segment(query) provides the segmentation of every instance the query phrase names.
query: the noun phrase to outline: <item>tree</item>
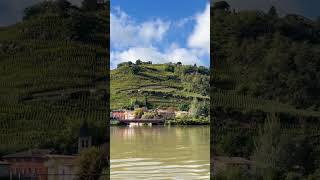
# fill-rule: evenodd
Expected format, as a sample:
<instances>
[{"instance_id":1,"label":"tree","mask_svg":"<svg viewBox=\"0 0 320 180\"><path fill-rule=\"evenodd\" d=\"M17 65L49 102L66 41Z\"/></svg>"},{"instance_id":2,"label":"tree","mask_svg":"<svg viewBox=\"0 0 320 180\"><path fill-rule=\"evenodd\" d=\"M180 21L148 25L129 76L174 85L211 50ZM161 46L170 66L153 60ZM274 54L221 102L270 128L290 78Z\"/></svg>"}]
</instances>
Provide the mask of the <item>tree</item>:
<instances>
[{"instance_id":1,"label":"tree","mask_svg":"<svg viewBox=\"0 0 320 180\"><path fill-rule=\"evenodd\" d=\"M196 117L198 117L199 116L201 112L200 111L198 99L195 97L194 97L192 102L191 103L189 111L190 111L191 116Z\"/></svg>"},{"instance_id":2,"label":"tree","mask_svg":"<svg viewBox=\"0 0 320 180\"><path fill-rule=\"evenodd\" d=\"M98 180L100 177L100 175L104 169L108 167L109 163L107 150L106 147L102 146L100 147L93 147L83 150L77 158L76 163L78 167L78 179L81 180L89 180L87 179Z\"/></svg>"},{"instance_id":3,"label":"tree","mask_svg":"<svg viewBox=\"0 0 320 180\"><path fill-rule=\"evenodd\" d=\"M277 167L279 163L279 157L281 148L280 145L280 137L282 133L281 132L280 122L278 118L275 114L271 114L273 115L269 115L265 121L264 125L260 130L255 152L254 153L253 158L255 162L256 166L256 173L260 176L265 177L266 179L270 178L271 179L278 179L276 178L278 171Z\"/></svg>"},{"instance_id":4,"label":"tree","mask_svg":"<svg viewBox=\"0 0 320 180\"><path fill-rule=\"evenodd\" d=\"M188 111L190 106L190 105L186 103L181 103L183 104L179 104L179 110L182 111Z\"/></svg>"},{"instance_id":5,"label":"tree","mask_svg":"<svg viewBox=\"0 0 320 180\"><path fill-rule=\"evenodd\" d=\"M154 112L145 112L142 116L141 118L144 119L153 119L158 115Z\"/></svg>"},{"instance_id":6,"label":"tree","mask_svg":"<svg viewBox=\"0 0 320 180\"><path fill-rule=\"evenodd\" d=\"M141 68L137 65L133 65L131 68L132 75L133 74L138 74L141 70Z\"/></svg>"},{"instance_id":7,"label":"tree","mask_svg":"<svg viewBox=\"0 0 320 180\"><path fill-rule=\"evenodd\" d=\"M149 104L147 95L145 95L143 99L143 106L147 107L148 108L149 108L150 104Z\"/></svg>"},{"instance_id":8,"label":"tree","mask_svg":"<svg viewBox=\"0 0 320 180\"><path fill-rule=\"evenodd\" d=\"M136 110L135 108L134 114L135 118L141 118L144 113L143 109L141 108L137 108Z\"/></svg>"},{"instance_id":9,"label":"tree","mask_svg":"<svg viewBox=\"0 0 320 180\"><path fill-rule=\"evenodd\" d=\"M170 64L166 64L165 67L165 71L172 72L176 71L175 70L175 67L174 66Z\"/></svg>"},{"instance_id":10,"label":"tree","mask_svg":"<svg viewBox=\"0 0 320 180\"><path fill-rule=\"evenodd\" d=\"M213 10L220 10L229 11L230 9L230 5L225 1L217 1L219 2L215 2L213 6Z\"/></svg>"},{"instance_id":11,"label":"tree","mask_svg":"<svg viewBox=\"0 0 320 180\"><path fill-rule=\"evenodd\" d=\"M276 9L275 6L272 6L269 11L268 14L269 15L273 17L278 17L278 14Z\"/></svg>"},{"instance_id":12,"label":"tree","mask_svg":"<svg viewBox=\"0 0 320 180\"><path fill-rule=\"evenodd\" d=\"M56 3L59 8L63 10L67 9L71 7L71 3L69 1L65 0L56 0Z\"/></svg>"},{"instance_id":13,"label":"tree","mask_svg":"<svg viewBox=\"0 0 320 180\"><path fill-rule=\"evenodd\" d=\"M143 104L136 99L137 98L133 98L131 99L130 100L129 105L129 109L134 109L136 107L140 107L141 104Z\"/></svg>"},{"instance_id":14,"label":"tree","mask_svg":"<svg viewBox=\"0 0 320 180\"><path fill-rule=\"evenodd\" d=\"M117 68L119 68L128 64L125 62L122 63L119 63L117 66Z\"/></svg>"},{"instance_id":15,"label":"tree","mask_svg":"<svg viewBox=\"0 0 320 180\"><path fill-rule=\"evenodd\" d=\"M97 0L83 0L81 6L81 8L85 10L86 11L94 11L98 9L98 5Z\"/></svg>"},{"instance_id":16,"label":"tree","mask_svg":"<svg viewBox=\"0 0 320 180\"><path fill-rule=\"evenodd\" d=\"M204 101L201 103L200 104L199 110L200 108L199 112L200 110L200 115L203 116L207 117L209 114L209 105Z\"/></svg>"},{"instance_id":17,"label":"tree","mask_svg":"<svg viewBox=\"0 0 320 180\"><path fill-rule=\"evenodd\" d=\"M199 66L198 69L198 73L205 75L209 75L209 71L210 73L209 69L203 66Z\"/></svg>"},{"instance_id":18,"label":"tree","mask_svg":"<svg viewBox=\"0 0 320 180\"><path fill-rule=\"evenodd\" d=\"M137 60L136 61L136 65L141 65L142 63L143 62L139 59Z\"/></svg>"},{"instance_id":19,"label":"tree","mask_svg":"<svg viewBox=\"0 0 320 180\"><path fill-rule=\"evenodd\" d=\"M27 20L34 17L45 14L46 12L51 11L55 8L55 4L53 2L49 1L45 1L34 5L25 9L24 11L24 15L23 19L26 20Z\"/></svg>"}]
</instances>

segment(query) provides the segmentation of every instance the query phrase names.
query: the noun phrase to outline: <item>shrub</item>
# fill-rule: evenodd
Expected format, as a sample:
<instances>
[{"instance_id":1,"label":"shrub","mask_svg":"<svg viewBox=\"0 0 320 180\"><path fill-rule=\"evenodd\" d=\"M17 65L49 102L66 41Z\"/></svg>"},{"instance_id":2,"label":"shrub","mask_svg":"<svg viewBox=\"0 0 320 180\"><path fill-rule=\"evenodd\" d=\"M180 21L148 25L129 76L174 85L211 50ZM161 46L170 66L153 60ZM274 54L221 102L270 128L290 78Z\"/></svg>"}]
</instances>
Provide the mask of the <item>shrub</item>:
<instances>
[{"instance_id":1,"label":"shrub","mask_svg":"<svg viewBox=\"0 0 320 180\"><path fill-rule=\"evenodd\" d=\"M144 113L143 109L139 108L137 108L134 112L135 118L141 118Z\"/></svg>"},{"instance_id":2,"label":"shrub","mask_svg":"<svg viewBox=\"0 0 320 180\"><path fill-rule=\"evenodd\" d=\"M165 71L172 72L176 71L175 70L175 67L174 66L170 64L166 64L165 67Z\"/></svg>"},{"instance_id":3,"label":"shrub","mask_svg":"<svg viewBox=\"0 0 320 180\"><path fill-rule=\"evenodd\" d=\"M133 65L131 68L132 75L133 74L138 74L141 70L141 68L137 65Z\"/></svg>"},{"instance_id":4,"label":"shrub","mask_svg":"<svg viewBox=\"0 0 320 180\"><path fill-rule=\"evenodd\" d=\"M190 107L191 106L187 103L183 103L179 105L179 110L182 111L188 111Z\"/></svg>"},{"instance_id":5,"label":"shrub","mask_svg":"<svg viewBox=\"0 0 320 180\"><path fill-rule=\"evenodd\" d=\"M90 178L88 179L97 180L100 178L97 174L101 174L103 170L104 169L108 166L108 162L107 153L106 147L101 146L103 147L93 147L83 150L77 158L76 161L78 168L79 180L87 180L89 174L94 174L97 176L90 176Z\"/></svg>"},{"instance_id":6,"label":"shrub","mask_svg":"<svg viewBox=\"0 0 320 180\"><path fill-rule=\"evenodd\" d=\"M156 113L152 112L145 112L142 116L141 118L144 119L153 119L158 115Z\"/></svg>"}]
</instances>

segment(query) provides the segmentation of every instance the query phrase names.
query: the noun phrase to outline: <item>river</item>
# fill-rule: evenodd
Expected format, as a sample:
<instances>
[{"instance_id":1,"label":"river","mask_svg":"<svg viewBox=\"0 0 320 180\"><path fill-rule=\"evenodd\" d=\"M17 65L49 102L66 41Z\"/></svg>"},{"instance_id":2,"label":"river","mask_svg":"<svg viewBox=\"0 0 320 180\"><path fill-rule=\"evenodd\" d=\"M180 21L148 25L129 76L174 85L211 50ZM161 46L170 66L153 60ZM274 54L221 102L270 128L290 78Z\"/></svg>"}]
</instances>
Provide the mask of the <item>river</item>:
<instances>
[{"instance_id":1,"label":"river","mask_svg":"<svg viewBox=\"0 0 320 180\"><path fill-rule=\"evenodd\" d=\"M125 127L113 126L110 128L111 138L111 149L110 153L111 159L111 179L114 180L155 180L159 179L166 180L176 180L181 179L186 180L209 179L210 157L209 148L210 150L210 130L209 126L189 126L183 127L173 126L131 127Z\"/></svg>"}]
</instances>

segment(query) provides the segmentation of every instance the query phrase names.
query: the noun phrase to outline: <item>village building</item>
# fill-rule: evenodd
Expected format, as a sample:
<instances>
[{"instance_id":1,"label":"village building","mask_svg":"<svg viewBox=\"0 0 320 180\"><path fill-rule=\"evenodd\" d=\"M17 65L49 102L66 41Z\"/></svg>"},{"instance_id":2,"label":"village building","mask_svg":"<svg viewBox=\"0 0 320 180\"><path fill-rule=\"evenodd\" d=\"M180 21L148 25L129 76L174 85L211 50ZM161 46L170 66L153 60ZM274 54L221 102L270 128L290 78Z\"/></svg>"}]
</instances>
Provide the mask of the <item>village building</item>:
<instances>
[{"instance_id":1,"label":"village building","mask_svg":"<svg viewBox=\"0 0 320 180\"><path fill-rule=\"evenodd\" d=\"M88 125L86 121L84 121L84 122L80 128L80 131L78 141L78 153L79 153L84 149L88 148L92 146L92 138L89 131Z\"/></svg>"},{"instance_id":2,"label":"village building","mask_svg":"<svg viewBox=\"0 0 320 180\"><path fill-rule=\"evenodd\" d=\"M50 154L46 155L46 157L47 161L45 163L45 167L47 167L48 171L48 180L71 180L76 179L76 174L77 168L76 170L75 162L76 156L70 155L51 155Z\"/></svg>"},{"instance_id":3,"label":"village building","mask_svg":"<svg viewBox=\"0 0 320 180\"><path fill-rule=\"evenodd\" d=\"M2 157L3 161L0 164L0 173L5 172L6 166L9 170L9 176L16 177L26 178L30 179L49 180L72 180L76 178L76 169L75 160L78 155L68 155L54 154L53 150L47 149L34 149L12 154L6 155ZM78 154L83 150L92 146L92 139L90 135L87 122L85 121L80 128L80 135L78 139Z\"/></svg>"},{"instance_id":4,"label":"village building","mask_svg":"<svg viewBox=\"0 0 320 180\"><path fill-rule=\"evenodd\" d=\"M117 120L121 119L125 119L125 110L113 110L111 113L111 118L115 119L119 119Z\"/></svg>"},{"instance_id":5,"label":"village building","mask_svg":"<svg viewBox=\"0 0 320 180\"><path fill-rule=\"evenodd\" d=\"M169 110L158 109L156 110L157 114L158 115L165 119L174 119L175 117L175 111Z\"/></svg>"},{"instance_id":6,"label":"village building","mask_svg":"<svg viewBox=\"0 0 320 180\"><path fill-rule=\"evenodd\" d=\"M10 164L8 162L0 161L0 179L4 178L5 177L9 177L10 173Z\"/></svg>"},{"instance_id":7,"label":"village building","mask_svg":"<svg viewBox=\"0 0 320 180\"><path fill-rule=\"evenodd\" d=\"M45 156L48 154L52 153L52 150L46 149L33 149L35 150L30 150L4 156L2 158L5 162L10 163L10 174L16 177L32 177L38 174L39 179L43 180L47 180L47 177L48 171L44 164L46 160Z\"/></svg>"},{"instance_id":8,"label":"village building","mask_svg":"<svg viewBox=\"0 0 320 180\"><path fill-rule=\"evenodd\" d=\"M125 111L125 119L130 120L135 119L135 116L134 111Z\"/></svg>"},{"instance_id":9,"label":"village building","mask_svg":"<svg viewBox=\"0 0 320 180\"><path fill-rule=\"evenodd\" d=\"M189 112L187 111L175 111L175 117L177 118L181 117L185 117L189 115Z\"/></svg>"}]
</instances>

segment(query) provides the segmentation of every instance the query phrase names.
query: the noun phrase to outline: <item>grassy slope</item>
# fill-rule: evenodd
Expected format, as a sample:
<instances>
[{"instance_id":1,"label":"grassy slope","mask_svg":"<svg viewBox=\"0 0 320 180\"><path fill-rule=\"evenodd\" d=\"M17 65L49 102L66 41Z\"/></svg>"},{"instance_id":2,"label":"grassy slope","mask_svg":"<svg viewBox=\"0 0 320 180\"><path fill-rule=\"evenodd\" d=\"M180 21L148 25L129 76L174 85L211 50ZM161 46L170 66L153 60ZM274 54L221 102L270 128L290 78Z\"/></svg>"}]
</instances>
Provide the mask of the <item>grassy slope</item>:
<instances>
[{"instance_id":1,"label":"grassy slope","mask_svg":"<svg viewBox=\"0 0 320 180\"><path fill-rule=\"evenodd\" d=\"M5 51L0 52L0 99L0 154L2 153L20 150L26 148L36 147L59 142L63 145L64 141L73 141L76 137L77 129L82 121L86 119L94 122L97 126L104 127L103 125L106 121L105 102L103 98L105 83L103 78L105 71L106 50L101 46L61 40L40 40L23 32L22 29L28 29L33 28L37 32L41 32L37 27L36 21L32 22L28 21L6 28L0 29L0 43ZM59 21L53 23L59 24ZM40 28L42 24L38 24Z\"/></svg>"},{"instance_id":2,"label":"grassy slope","mask_svg":"<svg viewBox=\"0 0 320 180\"><path fill-rule=\"evenodd\" d=\"M116 109L121 108L129 103L130 99L133 98L142 99L146 94L149 102L156 107L162 107L177 106L184 102L190 103L193 97L197 97L201 99L209 100L209 97L200 95L201 94L187 92L183 90L183 85L179 79L167 79L175 74L171 72L165 71L165 64L144 64L139 66L142 67L142 71L135 75L131 73L129 67L122 67L115 69L111 71L111 109Z\"/></svg>"}]
</instances>

